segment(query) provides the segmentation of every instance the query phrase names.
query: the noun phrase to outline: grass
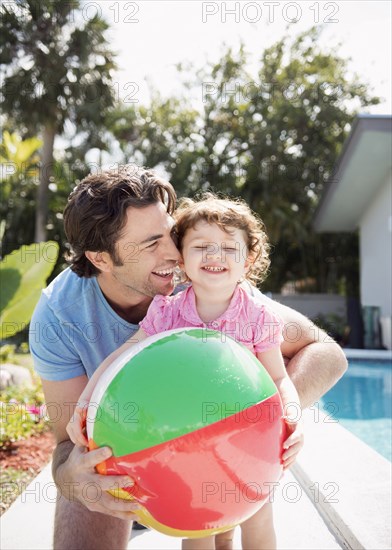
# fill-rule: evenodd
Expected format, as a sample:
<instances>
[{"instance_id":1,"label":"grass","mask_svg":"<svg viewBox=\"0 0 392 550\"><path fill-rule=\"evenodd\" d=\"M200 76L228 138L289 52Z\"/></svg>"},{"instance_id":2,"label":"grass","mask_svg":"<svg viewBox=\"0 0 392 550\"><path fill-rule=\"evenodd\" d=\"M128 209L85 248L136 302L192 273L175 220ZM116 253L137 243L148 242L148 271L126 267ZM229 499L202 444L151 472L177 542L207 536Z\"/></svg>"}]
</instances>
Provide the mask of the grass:
<instances>
[{"instance_id":1,"label":"grass","mask_svg":"<svg viewBox=\"0 0 392 550\"><path fill-rule=\"evenodd\" d=\"M1 468L0 475L0 515L6 511L37 474L37 473L32 470L25 471L13 468Z\"/></svg>"}]
</instances>

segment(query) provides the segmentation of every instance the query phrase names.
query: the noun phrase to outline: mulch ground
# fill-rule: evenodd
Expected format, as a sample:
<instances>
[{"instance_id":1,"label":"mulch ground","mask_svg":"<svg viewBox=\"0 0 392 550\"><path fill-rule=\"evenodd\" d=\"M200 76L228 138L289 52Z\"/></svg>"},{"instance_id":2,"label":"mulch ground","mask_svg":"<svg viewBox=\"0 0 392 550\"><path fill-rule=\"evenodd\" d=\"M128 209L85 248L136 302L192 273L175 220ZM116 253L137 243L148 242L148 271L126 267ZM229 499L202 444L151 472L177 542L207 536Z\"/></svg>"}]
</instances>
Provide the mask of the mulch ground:
<instances>
[{"instance_id":1,"label":"mulch ground","mask_svg":"<svg viewBox=\"0 0 392 550\"><path fill-rule=\"evenodd\" d=\"M36 436L32 436L27 439L15 442L10 449L4 450L0 450L0 468L12 468L39 473L42 469L49 461L55 445L54 437L52 433L48 431Z\"/></svg>"},{"instance_id":2,"label":"mulch ground","mask_svg":"<svg viewBox=\"0 0 392 550\"><path fill-rule=\"evenodd\" d=\"M27 439L15 442L8 450L0 449L0 515L6 511L25 487L37 476L50 460L55 446L55 442L53 434L48 431L36 436L32 436Z\"/></svg>"}]
</instances>

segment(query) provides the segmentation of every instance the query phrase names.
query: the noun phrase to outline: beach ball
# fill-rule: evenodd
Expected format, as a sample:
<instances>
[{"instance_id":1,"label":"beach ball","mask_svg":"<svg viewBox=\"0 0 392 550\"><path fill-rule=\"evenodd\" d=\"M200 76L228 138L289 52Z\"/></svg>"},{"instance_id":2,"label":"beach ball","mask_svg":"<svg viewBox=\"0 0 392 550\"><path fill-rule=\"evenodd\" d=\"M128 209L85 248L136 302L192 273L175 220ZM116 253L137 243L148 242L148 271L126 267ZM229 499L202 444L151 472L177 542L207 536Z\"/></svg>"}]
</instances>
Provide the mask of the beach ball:
<instances>
[{"instance_id":1,"label":"beach ball","mask_svg":"<svg viewBox=\"0 0 392 550\"><path fill-rule=\"evenodd\" d=\"M136 499L142 508L138 514L141 522L167 535L185 537L204 537L228 530L255 514L268 498L273 485L281 476L282 468L280 459L285 432L280 396L270 376L254 355L244 346L222 333L201 328L171 330L148 338L126 351L109 366L97 383L87 411L87 432L90 450L103 446L111 447L114 455L98 466L97 471L102 474L130 476L135 483L132 487L115 490L113 494L121 498Z\"/></svg>"}]
</instances>

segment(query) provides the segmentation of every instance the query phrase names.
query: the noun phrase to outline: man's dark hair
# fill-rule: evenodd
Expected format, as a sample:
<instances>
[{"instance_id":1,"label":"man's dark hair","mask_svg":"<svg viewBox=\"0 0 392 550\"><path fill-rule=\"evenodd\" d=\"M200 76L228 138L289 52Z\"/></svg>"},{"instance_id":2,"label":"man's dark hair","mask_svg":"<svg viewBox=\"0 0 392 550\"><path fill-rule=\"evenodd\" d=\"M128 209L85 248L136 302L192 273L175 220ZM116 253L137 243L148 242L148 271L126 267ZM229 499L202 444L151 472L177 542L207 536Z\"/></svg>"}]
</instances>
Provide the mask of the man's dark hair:
<instances>
[{"instance_id":1,"label":"man's dark hair","mask_svg":"<svg viewBox=\"0 0 392 550\"><path fill-rule=\"evenodd\" d=\"M64 225L66 236L70 246L70 250L66 255L66 259L73 271L81 277L90 277L98 275L100 271L85 257L85 251L108 252L116 265L121 263L116 252L115 245L127 220L126 212L129 207L142 208L160 202L164 204L169 214L173 213L175 207L176 195L172 185L152 171L132 165L125 165L112 170L103 171L97 174L91 174L81 181L69 196L67 205L64 211Z\"/></svg>"}]
</instances>

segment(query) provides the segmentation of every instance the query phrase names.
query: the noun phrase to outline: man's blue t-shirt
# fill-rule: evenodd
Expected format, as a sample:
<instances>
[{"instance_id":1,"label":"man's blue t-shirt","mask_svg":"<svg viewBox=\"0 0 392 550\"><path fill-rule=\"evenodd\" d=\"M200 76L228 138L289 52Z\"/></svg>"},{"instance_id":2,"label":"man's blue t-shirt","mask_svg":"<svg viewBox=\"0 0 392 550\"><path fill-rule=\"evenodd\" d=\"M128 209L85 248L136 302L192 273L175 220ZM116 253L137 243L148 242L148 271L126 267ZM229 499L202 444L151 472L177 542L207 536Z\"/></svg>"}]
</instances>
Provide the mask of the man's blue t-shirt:
<instances>
[{"instance_id":1,"label":"man's blue t-shirt","mask_svg":"<svg viewBox=\"0 0 392 550\"><path fill-rule=\"evenodd\" d=\"M88 278L80 277L67 268L43 291L30 323L29 345L34 361L35 370L45 380L59 381L83 375L90 377L103 360L126 341L140 327L129 323L116 314L106 300L95 277Z\"/></svg>"},{"instance_id":2,"label":"man's blue t-shirt","mask_svg":"<svg viewBox=\"0 0 392 550\"><path fill-rule=\"evenodd\" d=\"M57 381L69 379L82 375L90 377L103 360L126 341L139 329L139 325L130 324L115 313L106 300L95 277L87 278L79 277L68 267L43 291L30 323L29 345L34 361L35 370L44 380ZM262 303L269 303L273 306L274 302L262 294L254 287L248 284L247 290L253 295L258 296Z\"/></svg>"}]
</instances>

